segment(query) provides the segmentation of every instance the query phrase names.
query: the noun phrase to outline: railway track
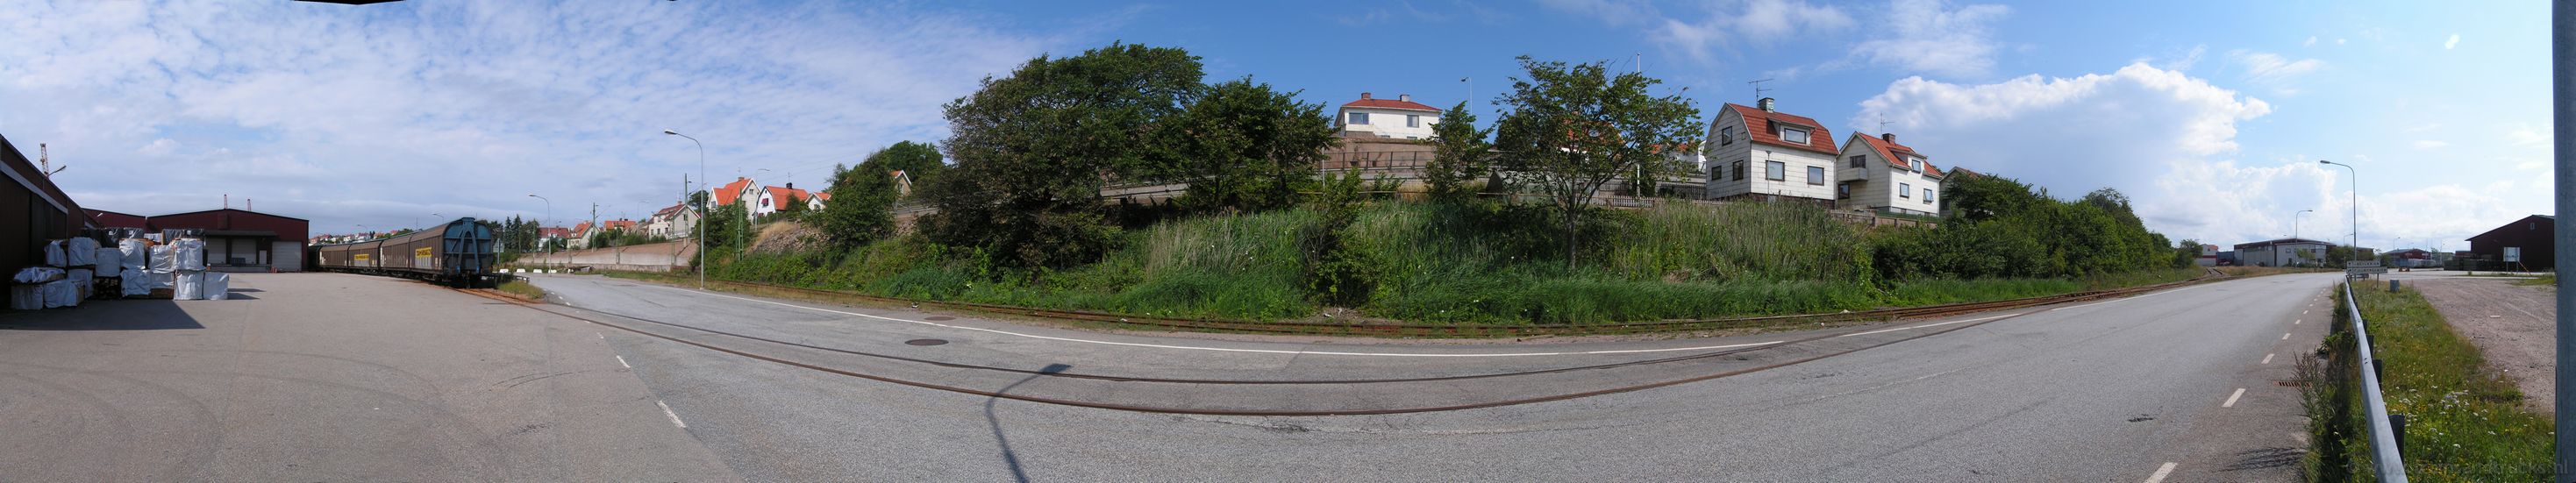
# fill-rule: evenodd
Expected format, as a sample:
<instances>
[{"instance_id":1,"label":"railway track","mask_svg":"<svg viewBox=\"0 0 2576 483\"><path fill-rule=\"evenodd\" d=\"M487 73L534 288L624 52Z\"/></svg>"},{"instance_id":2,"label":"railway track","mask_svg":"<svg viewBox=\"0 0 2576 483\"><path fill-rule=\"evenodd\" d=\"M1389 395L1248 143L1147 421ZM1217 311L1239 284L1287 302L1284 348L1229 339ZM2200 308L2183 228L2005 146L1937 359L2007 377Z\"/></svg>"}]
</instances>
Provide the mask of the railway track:
<instances>
[{"instance_id":1,"label":"railway track","mask_svg":"<svg viewBox=\"0 0 2576 483\"><path fill-rule=\"evenodd\" d=\"M848 291L817 289L750 282L708 280L708 284L743 290L781 292L819 301L888 304L1143 328L1266 334L1407 337L1497 338L1547 336L1612 335L1756 328L1793 324L1918 319L2115 297L2210 281L2224 276L2212 271L2194 279L2168 283L2009 300L1831 313L1583 324L1487 325L1471 324L1344 324L1305 322L1279 322L1163 317L1067 309L1055 309L967 302L912 299L880 296Z\"/></svg>"},{"instance_id":2,"label":"railway track","mask_svg":"<svg viewBox=\"0 0 2576 483\"><path fill-rule=\"evenodd\" d=\"M1637 361L1453 376L1368 379L1252 380L1160 378L1067 372L1054 368L1036 370L957 363L811 344L615 314L601 317L468 291L618 330L754 359L846 376L973 395L1094 408L1163 413L1220 415L1309 416L1407 413L1458 410L1545 402L1641 390L1715 379L1782 367L1969 328L2034 312L2028 312L1865 341L1842 342L1847 333L1829 333L1760 346L1718 350ZM1463 381L1514 378L1515 382L1491 387L1515 387L1533 383L1583 381L1597 376L1620 383L1540 393L1518 392L1487 398L1469 398L1405 405L1356 404L1330 407L1241 407L1188 405L1196 391L1254 390L1311 397L1275 399L1282 400L1330 399L1331 391L1353 391L1366 386L1387 386L1393 393L1428 385L1452 387ZM2114 297L2207 281L2211 276L2187 281L2130 288L2005 301L1870 311L1867 317L1894 318L1935 317ZM857 368L850 357L1023 379L998 390L981 388L971 383L905 377ZM1032 380L1059 380L1083 384L1124 384L1141 393L1175 392L1161 397L1132 397L1127 401L1070 396L1100 391L1010 391ZM1012 313L1042 317L1070 313L1092 320L1117 314L1013 308ZM1286 323L1287 329L1227 324L1228 330L1312 331L1312 323ZM1155 318L1142 325L1130 318L1117 323L1153 326L1157 322L1187 323L1189 328L1206 329L1208 321ZM1672 369L1678 376L1640 377L1618 371ZM1713 321L1663 321L1620 325L1655 327ZM1797 319L1798 315L1724 320L1728 322ZM794 289L833 295L855 295L832 291ZM982 304L957 304L966 307L1008 307ZM864 297L888 302L902 299Z\"/></svg>"}]
</instances>

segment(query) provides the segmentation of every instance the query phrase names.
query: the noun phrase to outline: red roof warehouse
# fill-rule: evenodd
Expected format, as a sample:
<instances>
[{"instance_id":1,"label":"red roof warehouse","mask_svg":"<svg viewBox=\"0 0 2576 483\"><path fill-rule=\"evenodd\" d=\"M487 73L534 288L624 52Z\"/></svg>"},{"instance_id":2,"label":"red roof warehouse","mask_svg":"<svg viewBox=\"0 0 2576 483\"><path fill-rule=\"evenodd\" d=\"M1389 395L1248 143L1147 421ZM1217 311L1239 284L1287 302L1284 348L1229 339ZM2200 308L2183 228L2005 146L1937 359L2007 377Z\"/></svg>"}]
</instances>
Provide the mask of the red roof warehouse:
<instances>
[{"instance_id":1,"label":"red roof warehouse","mask_svg":"<svg viewBox=\"0 0 2576 483\"><path fill-rule=\"evenodd\" d=\"M238 209L221 209L143 217L117 218L128 223L100 223L108 227L142 228L149 232L179 229L201 230L206 241L205 262L210 270L244 272L301 271L305 245L309 238L309 220ZM110 214L99 218L103 220L121 215L103 211ZM141 225L130 224L133 218L143 220Z\"/></svg>"},{"instance_id":2,"label":"red roof warehouse","mask_svg":"<svg viewBox=\"0 0 2576 483\"><path fill-rule=\"evenodd\" d=\"M0 204L0 267L12 271L42 262L41 248L47 240L68 238L76 233L78 229L95 226L79 205L53 183L43 172L4 137L0 137L0 179Z\"/></svg>"}]
</instances>

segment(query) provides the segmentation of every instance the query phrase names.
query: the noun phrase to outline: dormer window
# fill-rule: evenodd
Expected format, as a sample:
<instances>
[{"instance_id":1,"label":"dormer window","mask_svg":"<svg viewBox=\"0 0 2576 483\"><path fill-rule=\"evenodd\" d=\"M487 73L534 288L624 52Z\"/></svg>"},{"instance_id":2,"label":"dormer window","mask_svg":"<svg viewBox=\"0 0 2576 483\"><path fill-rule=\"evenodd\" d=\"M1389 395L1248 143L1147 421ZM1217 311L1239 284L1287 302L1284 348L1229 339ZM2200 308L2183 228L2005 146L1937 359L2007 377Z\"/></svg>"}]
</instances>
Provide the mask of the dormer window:
<instances>
[{"instance_id":1,"label":"dormer window","mask_svg":"<svg viewBox=\"0 0 2576 483\"><path fill-rule=\"evenodd\" d=\"M1921 159L1918 158L1914 159L1909 159L1908 162L1909 169L1919 172L1923 171L1923 163Z\"/></svg>"},{"instance_id":2,"label":"dormer window","mask_svg":"<svg viewBox=\"0 0 2576 483\"><path fill-rule=\"evenodd\" d=\"M1805 130L1785 127L1781 129L1781 136L1784 142L1803 145L1809 143L1808 132Z\"/></svg>"}]
</instances>

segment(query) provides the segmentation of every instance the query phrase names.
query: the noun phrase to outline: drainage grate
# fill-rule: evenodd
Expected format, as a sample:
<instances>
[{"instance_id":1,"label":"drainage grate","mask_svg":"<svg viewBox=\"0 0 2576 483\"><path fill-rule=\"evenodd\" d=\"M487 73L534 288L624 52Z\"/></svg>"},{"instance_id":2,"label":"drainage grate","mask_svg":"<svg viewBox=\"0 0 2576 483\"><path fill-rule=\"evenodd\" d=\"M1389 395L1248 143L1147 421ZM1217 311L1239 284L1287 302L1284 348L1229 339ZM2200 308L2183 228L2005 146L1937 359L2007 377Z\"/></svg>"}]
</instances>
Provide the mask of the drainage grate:
<instances>
[{"instance_id":1,"label":"drainage grate","mask_svg":"<svg viewBox=\"0 0 2576 483\"><path fill-rule=\"evenodd\" d=\"M906 344L916 346L933 346L946 344L948 341L941 339L913 339L905 342Z\"/></svg>"},{"instance_id":2,"label":"drainage grate","mask_svg":"<svg viewBox=\"0 0 2576 483\"><path fill-rule=\"evenodd\" d=\"M955 317L943 316L931 316L925 318L925 320L932 321L944 321L955 320Z\"/></svg>"}]
</instances>

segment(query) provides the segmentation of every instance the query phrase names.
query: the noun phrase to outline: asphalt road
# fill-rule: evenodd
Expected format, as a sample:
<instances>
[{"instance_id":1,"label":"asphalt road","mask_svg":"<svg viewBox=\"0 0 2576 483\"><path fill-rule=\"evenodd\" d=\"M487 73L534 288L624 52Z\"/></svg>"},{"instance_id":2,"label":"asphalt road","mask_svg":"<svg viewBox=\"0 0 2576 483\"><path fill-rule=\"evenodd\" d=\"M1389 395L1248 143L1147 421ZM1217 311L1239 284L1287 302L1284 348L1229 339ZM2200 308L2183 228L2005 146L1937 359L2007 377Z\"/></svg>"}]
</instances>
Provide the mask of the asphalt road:
<instances>
[{"instance_id":1,"label":"asphalt road","mask_svg":"<svg viewBox=\"0 0 2576 483\"><path fill-rule=\"evenodd\" d=\"M2337 274L2302 274L2218 282L2127 299L2012 311L2007 318L1948 326L1958 330L1783 367L1674 386L1540 403L1429 413L1317 417L1195 416L1095 409L1003 399L879 382L743 357L601 327L617 354L694 437L744 479L764 481L885 480L1162 481L1217 480L1394 481L1444 480L1945 481L2294 481L2303 424L2291 367L2316 347L2331 313L2325 296ZM563 301L610 321L614 314L707 325L821 346L871 349L909 338L942 338L957 342L910 354L956 363L1031 368L1060 363L1099 374L1296 379L1375 373L1385 376L1469 374L1653 358L1621 351L1683 349L1765 338L1516 346L1406 346L1216 341L1082 333L963 318L926 325L937 314L795 303L584 277L537 277ZM1028 375L1001 390L1048 385L1049 376ZM1421 357L1465 353L1549 353L1525 356ZM1884 327L1934 332L1929 321Z\"/></svg>"}]
</instances>

